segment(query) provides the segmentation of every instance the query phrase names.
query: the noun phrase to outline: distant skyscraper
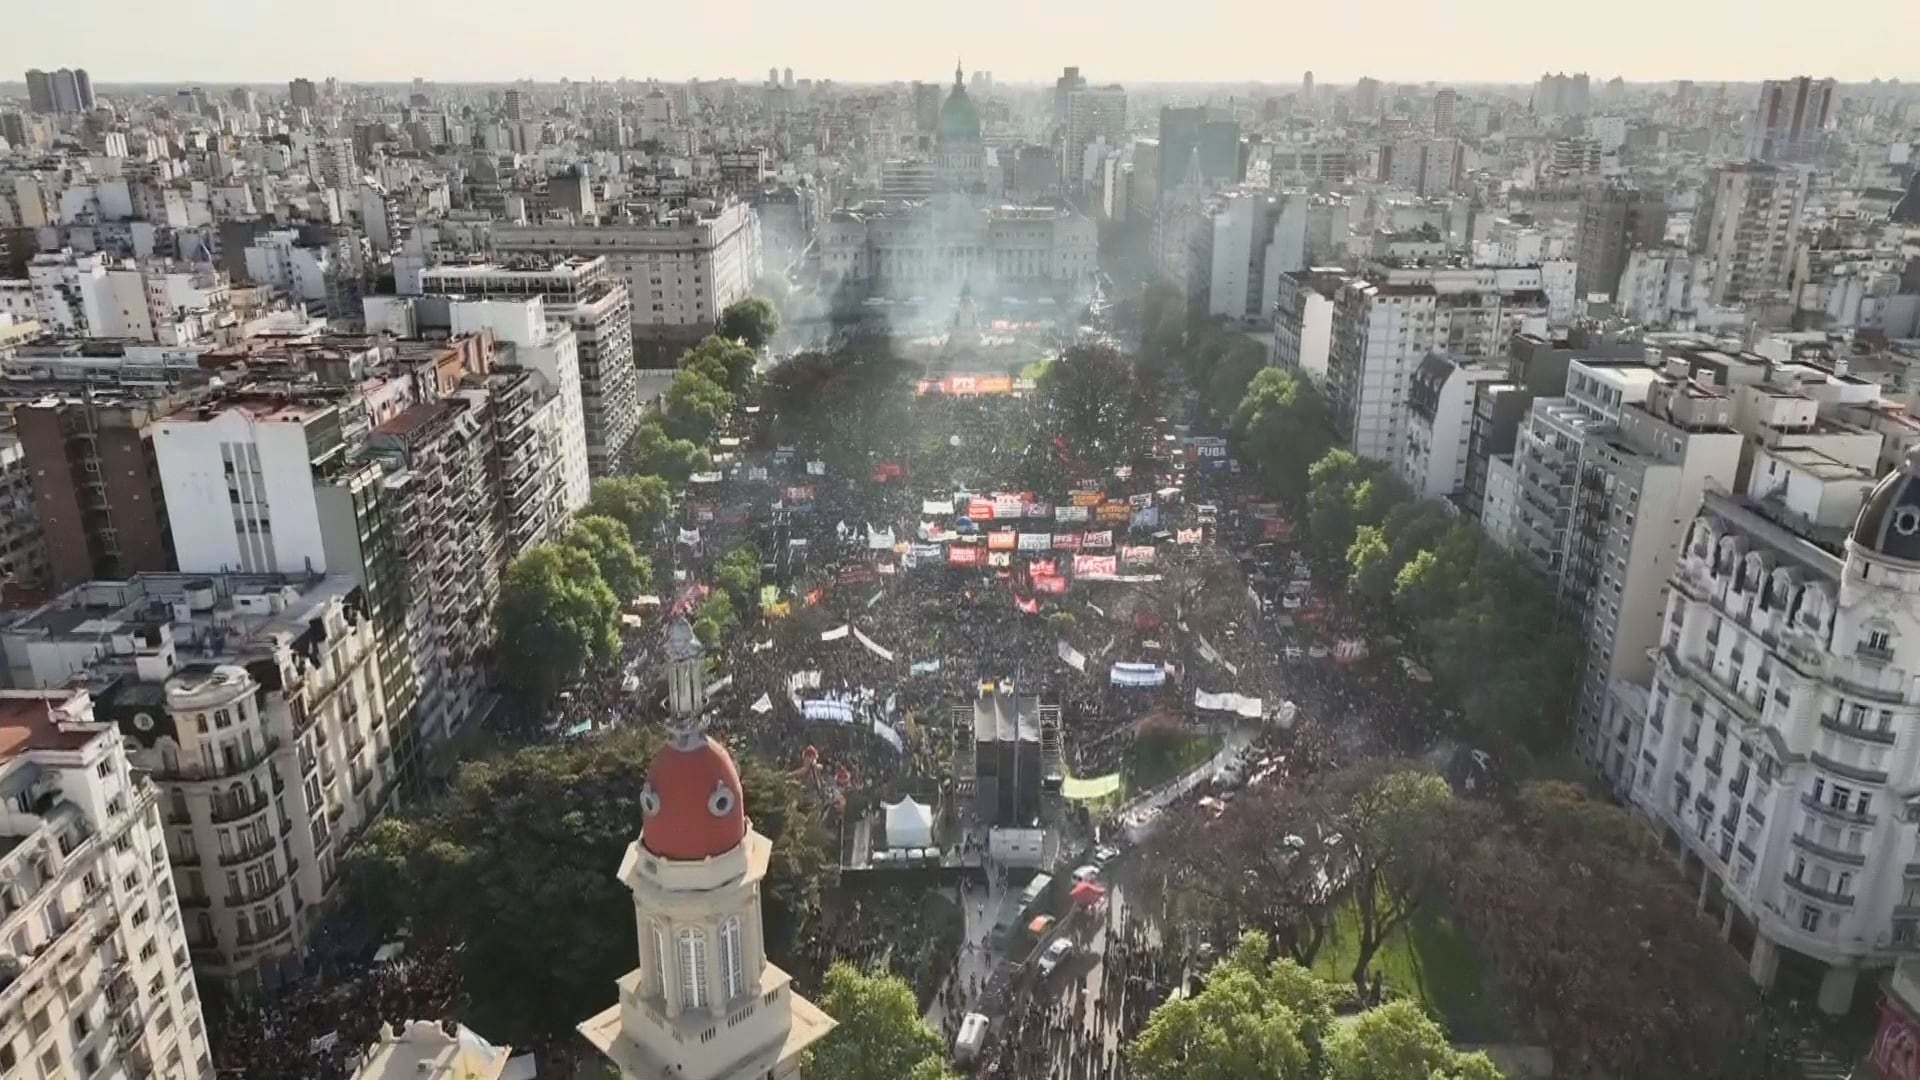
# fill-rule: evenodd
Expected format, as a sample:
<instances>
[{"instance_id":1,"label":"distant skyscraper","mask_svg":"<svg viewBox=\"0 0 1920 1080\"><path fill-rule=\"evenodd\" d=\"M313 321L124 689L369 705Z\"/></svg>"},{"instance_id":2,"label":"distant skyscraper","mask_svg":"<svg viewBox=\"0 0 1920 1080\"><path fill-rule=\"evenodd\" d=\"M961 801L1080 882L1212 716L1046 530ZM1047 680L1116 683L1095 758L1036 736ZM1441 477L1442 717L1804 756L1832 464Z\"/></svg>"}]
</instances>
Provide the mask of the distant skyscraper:
<instances>
[{"instance_id":1,"label":"distant skyscraper","mask_svg":"<svg viewBox=\"0 0 1920 1080\"><path fill-rule=\"evenodd\" d=\"M1126 130L1126 95L1122 86L1110 86L1070 90L1064 125L1064 147L1062 155L1062 170L1069 190L1079 190L1085 178L1083 170L1087 148L1103 137L1109 147L1119 148Z\"/></svg>"},{"instance_id":2,"label":"distant skyscraper","mask_svg":"<svg viewBox=\"0 0 1920 1080\"><path fill-rule=\"evenodd\" d=\"M504 99L504 112L506 120L514 122L522 122L531 119L531 105L526 95L522 90L510 89L505 92Z\"/></svg>"},{"instance_id":3,"label":"distant skyscraper","mask_svg":"<svg viewBox=\"0 0 1920 1080\"><path fill-rule=\"evenodd\" d=\"M1714 305L1774 297L1788 289L1808 188L1808 170L1753 162L1736 162L1720 167L1695 218L1695 236L1702 252L1715 263L1709 299Z\"/></svg>"},{"instance_id":4,"label":"distant skyscraper","mask_svg":"<svg viewBox=\"0 0 1920 1080\"><path fill-rule=\"evenodd\" d=\"M63 113L76 113L81 111L78 78L72 69L63 68L56 71L52 77L53 94L56 111Z\"/></svg>"},{"instance_id":5,"label":"distant skyscraper","mask_svg":"<svg viewBox=\"0 0 1920 1080\"><path fill-rule=\"evenodd\" d=\"M26 72L26 82L28 87L31 111L40 115L56 111L51 78L45 71L38 69L31 69Z\"/></svg>"},{"instance_id":6,"label":"distant skyscraper","mask_svg":"<svg viewBox=\"0 0 1920 1080\"><path fill-rule=\"evenodd\" d=\"M1432 106L1432 121L1435 134L1440 135L1451 134L1454 128L1457 99L1457 92L1451 88L1443 88L1434 95Z\"/></svg>"},{"instance_id":7,"label":"distant skyscraper","mask_svg":"<svg viewBox=\"0 0 1920 1080\"><path fill-rule=\"evenodd\" d=\"M1353 112L1362 115L1370 115L1378 111L1381 87L1380 81L1367 77L1361 77L1355 87L1353 101Z\"/></svg>"},{"instance_id":8,"label":"distant skyscraper","mask_svg":"<svg viewBox=\"0 0 1920 1080\"><path fill-rule=\"evenodd\" d=\"M80 111L91 112L95 106L95 98L89 75L85 69L74 69L73 73L79 104Z\"/></svg>"},{"instance_id":9,"label":"distant skyscraper","mask_svg":"<svg viewBox=\"0 0 1920 1080\"><path fill-rule=\"evenodd\" d=\"M1749 132L1747 154L1755 160L1792 162L1808 160L1819 153L1834 97L1835 83L1833 79L1815 80L1802 76L1787 80L1769 80L1762 84Z\"/></svg>"},{"instance_id":10,"label":"distant skyscraper","mask_svg":"<svg viewBox=\"0 0 1920 1080\"><path fill-rule=\"evenodd\" d=\"M783 70L783 84L786 89L792 89L794 85L794 76L792 67L788 67Z\"/></svg>"},{"instance_id":11,"label":"distant skyscraper","mask_svg":"<svg viewBox=\"0 0 1920 1080\"><path fill-rule=\"evenodd\" d=\"M290 104L297 108L306 108L311 109L317 106L316 85L309 78L295 78L288 83Z\"/></svg>"},{"instance_id":12,"label":"distant skyscraper","mask_svg":"<svg viewBox=\"0 0 1920 1080\"><path fill-rule=\"evenodd\" d=\"M1583 200L1577 234L1575 297L1583 300L1596 293L1615 298L1631 251L1637 247L1654 247L1662 242L1667 212L1663 201L1658 195L1623 185L1614 184L1588 191Z\"/></svg>"},{"instance_id":13,"label":"distant skyscraper","mask_svg":"<svg viewBox=\"0 0 1920 1080\"><path fill-rule=\"evenodd\" d=\"M777 67L770 67L768 71L768 84L774 86L778 86L780 82L779 75L779 71Z\"/></svg>"},{"instance_id":14,"label":"distant skyscraper","mask_svg":"<svg viewBox=\"0 0 1920 1080\"><path fill-rule=\"evenodd\" d=\"M1067 111L1068 96L1073 90L1086 88L1087 82L1076 65L1063 68L1063 74L1057 79L1053 107L1053 123L1057 126L1065 123Z\"/></svg>"},{"instance_id":15,"label":"distant skyscraper","mask_svg":"<svg viewBox=\"0 0 1920 1080\"><path fill-rule=\"evenodd\" d=\"M1304 102L1311 102L1314 91L1314 78L1312 70L1308 70L1304 74L1301 86L1301 97Z\"/></svg>"}]
</instances>

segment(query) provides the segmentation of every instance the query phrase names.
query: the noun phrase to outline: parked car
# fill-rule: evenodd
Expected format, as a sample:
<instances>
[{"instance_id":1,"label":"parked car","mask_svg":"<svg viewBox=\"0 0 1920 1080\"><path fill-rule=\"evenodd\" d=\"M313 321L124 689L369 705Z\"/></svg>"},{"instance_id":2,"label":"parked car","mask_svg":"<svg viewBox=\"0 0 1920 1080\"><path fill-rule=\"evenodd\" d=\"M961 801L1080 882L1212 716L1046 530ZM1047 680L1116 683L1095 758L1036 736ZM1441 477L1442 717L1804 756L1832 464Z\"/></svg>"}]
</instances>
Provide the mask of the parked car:
<instances>
[{"instance_id":1,"label":"parked car","mask_svg":"<svg viewBox=\"0 0 1920 1080\"><path fill-rule=\"evenodd\" d=\"M1047 947L1038 963L1038 969L1042 977L1049 977L1073 954L1074 948L1073 943L1065 938L1059 938Z\"/></svg>"}]
</instances>

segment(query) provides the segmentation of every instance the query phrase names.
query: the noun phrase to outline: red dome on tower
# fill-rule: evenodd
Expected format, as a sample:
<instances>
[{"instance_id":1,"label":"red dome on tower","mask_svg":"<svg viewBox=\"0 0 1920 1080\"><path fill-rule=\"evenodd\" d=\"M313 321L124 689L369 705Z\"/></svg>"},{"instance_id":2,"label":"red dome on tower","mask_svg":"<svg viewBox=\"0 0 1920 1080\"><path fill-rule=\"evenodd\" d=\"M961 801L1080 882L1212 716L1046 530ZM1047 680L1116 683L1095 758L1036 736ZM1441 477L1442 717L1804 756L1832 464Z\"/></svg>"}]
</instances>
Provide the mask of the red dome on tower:
<instances>
[{"instance_id":1,"label":"red dome on tower","mask_svg":"<svg viewBox=\"0 0 1920 1080\"><path fill-rule=\"evenodd\" d=\"M698 861L731 852L744 839L747 829L743 790L737 768L726 748L709 736L697 740L676 740L663 747L650 766L642 796L642 846L656 857L677 861Z\"/></svg>"}]
</instances>

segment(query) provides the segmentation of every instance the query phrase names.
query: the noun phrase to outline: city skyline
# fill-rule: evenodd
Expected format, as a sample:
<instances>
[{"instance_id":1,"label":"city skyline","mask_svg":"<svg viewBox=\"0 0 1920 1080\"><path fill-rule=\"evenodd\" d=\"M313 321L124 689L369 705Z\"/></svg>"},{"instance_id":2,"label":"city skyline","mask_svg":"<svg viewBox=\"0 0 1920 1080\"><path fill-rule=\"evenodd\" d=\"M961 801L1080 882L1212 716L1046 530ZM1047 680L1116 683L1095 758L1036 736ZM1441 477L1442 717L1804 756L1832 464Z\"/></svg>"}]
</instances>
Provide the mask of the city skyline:
<instances>
[{"instance_id":1,"label":"city skyline","mask_svg":"<svg viewBox=\"0 0 1920 1080\"><path fill-rule=\"evenodd\" d=\"M1751 82L1797 70L1854 82L1915 76L1912 57L1901 46L1920 30L1920 8L1904 0L1850 0L1841 6L1855 28L1846 47L1821 50L1774 29L1796 11L1782 0L1716 0L1681 6L1622 0L1548 53L1537 47L1539 24L1508 0L1464 0L1441 22L1410 0L1380 0L1372 5L1283 11L1236 0L1205 0L1183 6L1179 23L1162 26L1145 0L1102 6L1097 50L1061 44L1085 35L1094 12L1078 2L1039 9L1002 0L931 9L901 27L898 10L871 0L838 0L800 10L762 0L677 11L672 49L655 51L660 14L636 5L596 4L577 21L593 31L577 35L561 25L531 36L517 27L525 9L499 0L432 0L395 9L366 0L336 0L325 20L312 19L313 8L214 0L196 13L153 23L148 9L129 0L103 0L93 18L77 22L56 6L34 5L12 15L12 31L0 45L0 72L84 66L103 83L163 82L268 83L295 73L372 83L418 78L452 82L720 78L755 79L771 65L848 83L926 80L951 69L956 58L1005 82L1049 82L1064 63L1077 63L1095 79L1141 82L1293 83L1310 67L1324 86L1350 83L1362 76L1401 82L1524 83L1550 70L1584 70L1598 78ZM1382 40L1376 29L1425 16L1433 23L1417 35ZM724 42L728 59L715 64L711 50L680 47L700 40ZM112 26L139 26L138 34L100 33ZM1715 44L1705 56L1692 43Z\"/></svg>"}]
</instances>

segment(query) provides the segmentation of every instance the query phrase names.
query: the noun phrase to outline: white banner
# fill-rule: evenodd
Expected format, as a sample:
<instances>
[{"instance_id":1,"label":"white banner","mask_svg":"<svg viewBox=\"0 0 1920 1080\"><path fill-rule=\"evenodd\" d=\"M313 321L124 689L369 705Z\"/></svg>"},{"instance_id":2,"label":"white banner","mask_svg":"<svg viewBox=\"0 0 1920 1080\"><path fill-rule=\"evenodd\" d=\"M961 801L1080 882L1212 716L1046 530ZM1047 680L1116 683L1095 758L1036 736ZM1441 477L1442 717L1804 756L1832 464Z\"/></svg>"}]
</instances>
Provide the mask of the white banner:
<instances>
[{"instance_id":1,"label":"white banner","mask_svg":"<svg viewBox=\"0 0 1920 1080\"><path fill-rule=\"evenodd\" d=\"M910 665L910 674L915 675L938 673L941 669L943 662L939 659L916 662Z\"/></svg>"},{"instance_id":2,"label":"white banner","mask_svg":"<svg viewBox=\"0 0 1920 1080\"><path fill-rule=\"evenodd\" d=\"M1224 668L1231 674L1238 675L1238 670L1237 666L1228 661L1202 636L1196 635L1198 650L1203 658Z\"/></svg>"},{"instance_id":3,"label":"white banner","mask_svg":"<svg viewBox=\"0 0 1920 1080\"><path fill-rule=\"evenodd\" d=\"M1248 719L1261 719L1263 715L1263 705L1261 699L1233 693L1212 693L1196 690L1194 701L1195 707L1202 710L1231 712Z\"/></svg>"},{"instance_id":4,"label":"white banner","mask_svg":"<svg viewBox=\"0 0 1920 1080\"><path fill-rule=\"evenodd\" d=\"M1051 549L1052 533L1019 533L1017 545L1020 551L1046 551Z\"/></svg>"},{"instance_id":5,"label":"white banner","mask_svg":"<svg viewBox=\"0 0 1920 1080\"><path fill-rule=\"evenodd\" d=\"M810 475L820 476L826 474L826 462L817 460L807 462L807 473Z\"/></svg>"},{"instance_id":6,"label":"white banner","mask_svg":"<svg viewBox=\"0 0 1920 1080\"><path fill-rule=\"evenodd\" d=\"M763 693L750 707L750 711L758 715L763 715L771 711L772 707L772 701L768 694Z\"/></svg>"},{"instance_id":7,"label":"white banner","mask_svg":"<svg viewBox=\"0 0 1920 1080\"><path fill-rule=\"evenodd\" d=\"M931 516L945 516L952 515L954 511L953 503L949 500L923 500L922 513Z\"/></svg>"},{"instance_id":8,"label":"white banner","mask_svg":"<svg viewBox=\"0 0 1920 1080\"><path fill-rule=\"evenodd\" d=\"M855 716L853 705L849 702L829 699L812 699L804 702L802 706L802 714L806 720L848 724L853 723Z\"/></svg>"},{"instance_id":9,"label":"white banner","mask_svg":"<svg viewBox=\"0 0 1920 1080\"><path fill-rule=\"evenodd\" d=\"M864 646L875 655L888 662L893 662L895 658L894 653L880 646L856 628L852 630L853 636Z\"/></svg>"},{"instance_id":10,"label":"white banner","mask_svg":"<svg viewBox=\"0 0 1920 1080\"><path fill-rule=\"evenodd\" d=\"M1017 495L997 495L993 496L994 515L996 519L1003 519L1018 518L1022 516L1024 504L1022 498Z\"/></svg>"},{"instance_id":11,"label":"white banner","mask_svg":"<svg viewBox=\"0 0 1920 1080\"><path fill-rule=\"evenodd\" d=\"M1088 508L1083 506L1055 506L1055 520L1062 523L1085 522L1090 519L1090 512Z\"/></svg>"},{"instance_id":12,"label":"white banner","mask_svg":"<svg viewBox=\"0 0 1920 1080\"><path fill-rule=\"evenodd\" d=\"M870 550L890 550L895 546L896 540L893 529L889 527L883 531L873 529L871 525L867 525L867 545Z\"/></svg>"},{"instance_id":13,"label":"white banner","mask_svg":"<svg viewBox=\"0 0 1920 1080\"><path fill-rule=\"evenodd\" d=\"M1057 654L1061 660L1067 663L1076 670L1084 673L1087 657L1061 638L1057 643Z\"/></svg>"},{"instance_id":14,"label":"white banner","mask_svg":"<svg viewBox=\"0 0 1920 1080\"><path fill-rule=\"evenodd\" d=\"M851 633L851 629L850 625L843 625L839 627L822 633L820 637L821 641L833 641L845 638Z\"/></svg>"},{"instance_id":15,"label":"white banner","mask_svg":"<svg viewBox=\"0 0 1920 1080\"><path fill-rule=\"evenodd\" d=\"M876 716L872 722L873 733L888 743L897 752L904 752L904 742L898 731L881 719Z\"/></svg>"},{"instance_id":16,"label":"white banner","mask_svg":"<svg viewBox=\"0 0 1920 1080\"><path fill-rule=\"evenodd\" d=\"M699 529L680 529L678 533L678 543L687 546L697 546L701 541L701 535Z\"/></svg>"},{"instance_id":17,"label":"white banner","mask_svg":"<svg viewBox=\"0 0 1920 1080\"><path fill-rule=\"evenodd\" d=\"M1136 687L1151 687L1163 685L1166 680L1166 670L1159 664L1119 662L1112 665L1110 672L1110 683L1117 686Z\"/></svg>"}]
</instances>

